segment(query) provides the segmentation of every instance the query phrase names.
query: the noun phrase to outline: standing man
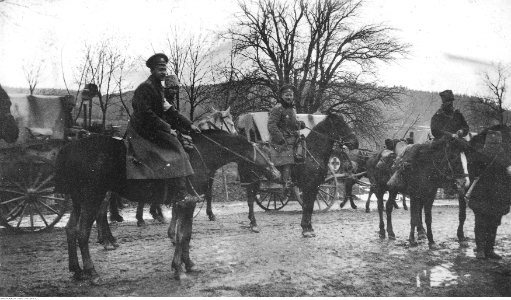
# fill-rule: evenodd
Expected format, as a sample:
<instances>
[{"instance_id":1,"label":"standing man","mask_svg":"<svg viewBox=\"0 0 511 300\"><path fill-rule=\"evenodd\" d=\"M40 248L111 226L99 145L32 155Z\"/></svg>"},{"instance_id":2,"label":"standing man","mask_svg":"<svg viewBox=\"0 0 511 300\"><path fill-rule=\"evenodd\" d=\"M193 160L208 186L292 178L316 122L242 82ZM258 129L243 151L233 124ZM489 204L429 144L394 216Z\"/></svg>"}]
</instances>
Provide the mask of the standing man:
<instances>
[{"instance_id":1,"label":"standing man","mask_svg":"<svg viewBox=\"0 0 511 300\"><path fill-rule=\"evenodd\" d=\"M446 90L439 93L442 103L440 108L431 119L430 128L435 141L445 137L447 138L456 137L463 137L467 135L469 131L469 127L462 114L459 110L455 110L453 105L454 97L452 90ZM396 160L394 167L398 168L387 184L390 187L400 189L404 189L403 174L403 169L412 164L416 154L418 147L415 145L408 148L404 153L400 161ZM466 160L464 153L462 153L462 159Z\"/></svg>"},{"instance_id":2,"label":"standing man","mask_svg":"<svg viewBox=\"0 0 511 300\"><path fill-rule=\"evenodd\" d=\"M285 85L280 88L279 104L270 110L268 121L268 129L270 136L270 142L276 147L277 155L275 156L274 163L276 167L281 167L282 179L286 187L291 186L291 168L295 162L294 155L294 147L299 136L299 130L305 125L298 122L296 118L296 111L294 105L294 99L295 87L291 85Z\"/></svg>"},{"instance_id":3,"label":"standing man","mask_svg":"<svg viewBox=\"0 0 511 300\"><path fill-rule=\"evenodd\" d=\"M186 193L186 176L192 175L193 171L187 154L177 137L176 131L187 131L192 130L196 132L201 132L192 122L182 115L165 99L164 95L169 95L173 91L165 91L162 84L167 74L167 65L168 59L165 54L157 53L152 56L146 61L146 65L150 70L151 74L148 79L139 85L135 91L132 102L134 112L130 121L127 135L129 144L128 155L132 155L133 164L131 170L137 173L128 179L173 179L168 182L173 183L172 189L176 201L184 200Z\"/></svg>"}]
</instances>

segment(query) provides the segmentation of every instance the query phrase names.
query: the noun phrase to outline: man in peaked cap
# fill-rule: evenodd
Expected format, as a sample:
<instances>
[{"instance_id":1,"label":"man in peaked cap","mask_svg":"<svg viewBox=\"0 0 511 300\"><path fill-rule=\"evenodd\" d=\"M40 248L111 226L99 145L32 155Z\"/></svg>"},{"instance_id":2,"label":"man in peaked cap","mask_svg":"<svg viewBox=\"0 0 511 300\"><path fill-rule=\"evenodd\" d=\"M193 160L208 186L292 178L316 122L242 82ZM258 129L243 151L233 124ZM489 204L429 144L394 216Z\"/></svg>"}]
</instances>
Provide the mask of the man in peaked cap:
<instances>
[{"instance_id":1,"label":"man in peaked cap","mask_svg":"<svg viewBox=\"0 0 511 300\"><path fill-rule=\"evenodd\" d=\"M185 199L186 193L186 176L193 175L193 170L189 161L188 156L178 138L176 132L200 131L191 121L177 111L174 106L165 99L165 90L162 84L167 74L167 67L168 57L162 53L153 54L146 62L146 66L150 69L151 74L148 79L139 85L136 89L132 100L133 112L127 131L128 149L128 157L127 161L128 179L161 179L168 180L168 187L172 186L172 191L166 194L175 196L174 201L179 201Z\"/></svg>"},{"instance_id":2,"label":"man in peaked cap","mask_svg":"<svg viewBox=\"0 0 511 300\"><path fill-rule=\"evenodd\" d=\"M463 137L467 135L469 131L469 127L462 114L459 110L455 110L453 105L454 97L452 90L446 90L439 93L442 101L441 107L433 116L431 120L430 127L434 140L438 140L444 137ZM396 166L397 170L387 184L392 188L402 189L404 186L402 171L403 171L403 167ZM399 165L403 166L409 164L414 160L418 147L411 146L403 155ZM461 153L462 159L466 160L465 154Z\"/></svg>"}]
</instances>

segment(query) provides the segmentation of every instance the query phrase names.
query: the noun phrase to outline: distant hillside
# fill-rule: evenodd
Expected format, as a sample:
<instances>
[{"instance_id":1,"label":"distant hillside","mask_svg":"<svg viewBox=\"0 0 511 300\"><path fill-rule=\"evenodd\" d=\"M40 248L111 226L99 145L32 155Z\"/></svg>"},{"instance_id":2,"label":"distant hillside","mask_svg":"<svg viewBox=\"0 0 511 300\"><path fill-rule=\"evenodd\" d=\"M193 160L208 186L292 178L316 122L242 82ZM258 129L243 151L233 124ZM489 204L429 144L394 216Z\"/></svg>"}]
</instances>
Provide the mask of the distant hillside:
<instances>
[{"instance_id":1,"label":"distant hillside","mask_svg":"<svg viewBox=\"0 0 511 300\"><path fill-rule=\"evenodd\" d=\"M371 148L375 145L382 145L385 138L401 138L408 137L411 131L413 133L415 142L422 142L427 140L429 131L430 119L440 107L441 103L441 99L437 92L432 92L404 89L404 93L400 96L400 106L388 106L382 107L384 119L388 120L391 124L386 135L381 137L381 141L373 141L368 145L363 146ZM489 121L481 117L480 110L477 106L477 98L472 96L460 95L455 95L455 108L460 109L466 118L472 131L476 132L489 125ZM131 99L132 101L134 91L128 91L122 94L124 101L130 112L128 113L119 100L118 96L113 98L107 112L106 124L121 126L121 133L123 133L129 118L129 114L132 110ZM37 89L36 92L41 95L57 95L62 96L68 94L67 90L61 89ZM95 123L101 124L102 114L97 103L97 98L94 98L94 103L92 111L92 118ZM81 98L80 94L76 100L76 106L73 113L75 117L79 113L77 120L78 124L83 124L83 110L80 110ZM207 103L197 110L195 116L199 116L204 113L210 110L211 106L220 107L211 103ZM181 112L187 116L189 113L189 104L185 101L185 97L181 96ZM8 93L28 93L28 89L20 88L4 87ZM507 111L505 119L511 121L511 112ZM76 95L76 91L70 91L73 96ZM180 95L184 95L183 91Z\"/></svg>"}]
</instances>

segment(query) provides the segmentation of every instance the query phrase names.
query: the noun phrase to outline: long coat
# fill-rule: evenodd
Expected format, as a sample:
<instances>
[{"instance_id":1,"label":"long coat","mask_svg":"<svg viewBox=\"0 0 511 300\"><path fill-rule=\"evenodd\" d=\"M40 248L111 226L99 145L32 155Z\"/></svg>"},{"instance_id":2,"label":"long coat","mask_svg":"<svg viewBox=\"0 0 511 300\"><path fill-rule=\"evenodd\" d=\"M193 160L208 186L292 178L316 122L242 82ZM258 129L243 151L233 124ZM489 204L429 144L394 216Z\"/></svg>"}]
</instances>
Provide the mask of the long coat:
<instances>
[{"instance_id":1,"label":"long coat","mask_svg":"<svg viewBox=\"0 0 511 300\"><path fill-rule=\"evenodd\" d=\"M135 91L132 103L134 111L130 121L130 125L128 129L128 155L132 153L133 159L137 162L131 165L132 169L140 174L130 177L133 179L158 179L182 177L192 175L193 171L187 154L183 148L177 137L171 134L171 129L180 130L189 130L192 122L178 112L173 106L165 112L163 108L164 91L160 81L157 80L151 75L146 81L139 85ZM134 162L128 159L127 162L129 164ZM131 167L128 164L128 173Z\"/></svg>"},{"instance_id":2,"label":"long coat","mask_svg":"<svg viewBox=\"0 0 511 300\"><path fill-rule=\"evenodd\" d=\"M270 143L275 147L276 153L274 152L271 156L272 160L276 166L295 163L294 156L294 146L299 135L298 132L300 125L296 118L296 110L292 107L285 107L279 104L270 110L268 120L268 129L270 136Z\"/></svg>"},{"instance_id":3,"label":"long coat","mask_svg":"<svg viewBox=\"0 0 511 300\"><path fill-rule=\"evenodd\" d=\"M430 125L431 131L436 140L447 134L451 134L455 133L459 130L463 130L463 136L467 135L469 131L469 127L465 119L459 110L455 110L452 115L447 115L441 108L432 117Z\"/></svg>"},{"instance_id":4,"label":"long coat","mask_svg":"<svg viewBox=\"0 0 511 300\"><path fill-rule=\"evenodd\" d=\"M511 155L508 143L507 141L501 145L505 146L497 150L491 151L482 147L477 147L476 152L468 155L474 159L469 159L469 174L475 174L480 178L475 184L470 194L468 205L475 213L500 217L510 212L511 198L511 178L507 173L506 167L511 164Z\"/></svg>"}]
</instances>

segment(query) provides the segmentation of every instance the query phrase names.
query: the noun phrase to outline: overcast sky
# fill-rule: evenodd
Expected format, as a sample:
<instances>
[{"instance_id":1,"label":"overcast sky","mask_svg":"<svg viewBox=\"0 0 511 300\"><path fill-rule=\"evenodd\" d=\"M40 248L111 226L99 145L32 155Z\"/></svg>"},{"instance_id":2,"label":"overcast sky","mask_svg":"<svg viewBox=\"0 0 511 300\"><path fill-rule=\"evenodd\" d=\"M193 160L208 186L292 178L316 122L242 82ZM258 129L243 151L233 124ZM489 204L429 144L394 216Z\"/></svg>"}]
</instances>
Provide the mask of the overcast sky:
<instances>
[{"instance_id":1,"label":"overcast sky","mask_svg":"<svg viewBox=\"0 0 511 300\"><path fill-rule=\"evenodd\" d=\"M210 34L228 27L237 9L237 0L150 0L128 1L98 0L53 0L43 1L27 0L23 1L7 0L0 5L0 84L10 86L26 86L21 66L39 60L44 60L44 79L40 82L41 87L62 87L61 62L66 70L75 65L81 57L84 40L98 40L114 35L130 55L144 57L150 55L155 47L164 41L171 27L176 26L190 31ZM456 93L479 95L484 93L481 82L481 73L491 68L491 63L500 62L511 68L511 1L500 0L366 0L361 16L363 21L370 23L385 23L397 29L396 35L411 45L411 52L408 58L379 68L380 82L385 85L399 85L421 90L436 91L451 89ZM149 73L141 67L142 72L133 78L135 87ZM511 104L511 95L507 95L508 104Z\"/></svg>"}]
</instances>

